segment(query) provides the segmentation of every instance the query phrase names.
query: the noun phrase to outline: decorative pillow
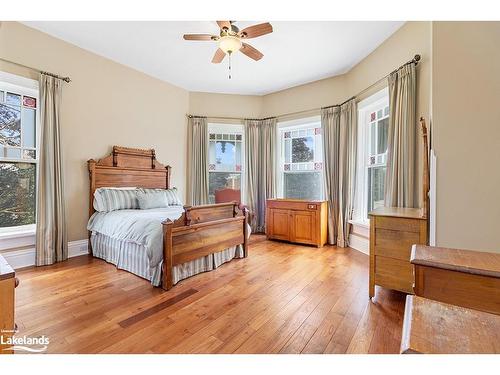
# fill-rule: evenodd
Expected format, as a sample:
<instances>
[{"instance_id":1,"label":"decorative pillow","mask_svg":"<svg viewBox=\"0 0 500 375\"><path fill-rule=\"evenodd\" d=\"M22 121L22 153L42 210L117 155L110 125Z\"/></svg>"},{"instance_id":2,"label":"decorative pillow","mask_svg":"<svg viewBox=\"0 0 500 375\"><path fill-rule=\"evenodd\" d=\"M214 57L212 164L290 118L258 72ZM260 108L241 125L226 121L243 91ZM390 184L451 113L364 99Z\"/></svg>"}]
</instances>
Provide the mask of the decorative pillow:
<instances>
[{"instance_id":1,"label":"decorative pillow","mask_svg":"<svg viewBox=\"0 0 500 375\"><path fill-rule=\"evenodd\" d=\"M123 209L138 209L139 207L137 196L137 188L99 188L95 190L93 205L95 210L101 212L106 212Z\"/></svg>"},{"instance_id":2,"label":"decorative pillow","mask_svg":"<svg viewBox=\"0 0 500 375\"><path fill-rule=\"evenodd\" d=\"M175 206L179 205L182 206L183 204L178 195L177 188L173 187L175 188L169 189L147 189L143 188L139 189L141 191L145 193L147 193L162 192L166 197L169 206Z\"/></svg>"},{"instance_id":3,"label":"decorative pillow","mask_svg":"<svg viewBox=\"0 0 500 375\"><path fill-rule=\"evenodd\" d=\"M146 192L142 191L137 191L137 198L140 209L164 208L168 207L168 203L166 195L163 191Z\"/></svg>"}]
</instances>

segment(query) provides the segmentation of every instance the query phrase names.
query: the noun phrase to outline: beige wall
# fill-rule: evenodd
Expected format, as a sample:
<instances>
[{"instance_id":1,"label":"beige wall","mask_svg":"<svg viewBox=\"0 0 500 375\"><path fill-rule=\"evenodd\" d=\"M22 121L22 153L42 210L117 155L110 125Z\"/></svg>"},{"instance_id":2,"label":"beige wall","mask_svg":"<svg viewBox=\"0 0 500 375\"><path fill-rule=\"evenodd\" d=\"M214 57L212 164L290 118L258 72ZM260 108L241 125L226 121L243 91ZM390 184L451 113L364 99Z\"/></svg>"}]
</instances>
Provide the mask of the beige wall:
<instances>
[{"instance_id":1,"label":"beige wall","mask_svg":"<svg viewBox=\"0 0 500 375\"><path fill-rule=\"evenodd\" d=\"M303 112L343 102L347 97L347 84L345 74L299 86L273 93L264 96L263 116L278 116L293 112ZM320 113L316 109L315 113Z\"/></svg>"},{"instance_id":2,"label":"beige wall","mask_svg":"<svg viewBox=\"0 0 500 375\"><path fill-rule=\"evenodd\" d=\"M198 92L190 92L189 97L189 113L195 115L200 115L210 117L223 117L246 118L259 118L262 116L263 106L263 96L221 94Z\"/></svg>"},{"instance_id":3,"label":"beige wall","mask_svg":"<svg viewBox=\"0 0 500 375\"><path fill-rule=\"evenodd\" d=\"M170 164L173 168L173 183L184 195L186 162L186 122L185 115L188 111L189 93L184 90L108 60L18 23L2 22L0 29L0 57L52 72L70 75L72 82L64 87L62 111L62 132L65 161L65 185L67 205L67 217L70 241L87 238L86 226L88 207L88 176L85 162L90 158L100 158L110 152L112 145L148 148L155 147L158 160ZM32 72L0 62L0 70L35 78Z\"/></svg>"},{"instance_id":4,"label":"beige wall","mask_svg":"<svg viewBox=\"0 0 500 375\"><path fill-rule=\"evenodd\" d=\"M454 247L500 252L500 69L500 22L434 22L433 27L433 60L432 105L433 143L437 158L437 217L436 236L437 244L441 246Z\"/></svg>"}]
</instances>

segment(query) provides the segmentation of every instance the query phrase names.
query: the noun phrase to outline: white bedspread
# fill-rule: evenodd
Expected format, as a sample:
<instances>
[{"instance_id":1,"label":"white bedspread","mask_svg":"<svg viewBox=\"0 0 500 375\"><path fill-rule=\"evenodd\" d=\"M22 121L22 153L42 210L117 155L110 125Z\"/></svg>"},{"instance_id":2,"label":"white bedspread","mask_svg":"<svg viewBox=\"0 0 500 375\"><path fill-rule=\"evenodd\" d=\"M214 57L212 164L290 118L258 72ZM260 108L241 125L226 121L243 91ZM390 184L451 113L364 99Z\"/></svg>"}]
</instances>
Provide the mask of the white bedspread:
<instances>
[{"instance_id":1,"label":"white bedspread","mask_svg":"<svg viewBox=\"0 0 500 375\"><path fill-rule=\"evenodd\" d=\"M112 238L135 243L144 246L147 252L150 269L155 267L163 260L163 243L162 222L167 219L174 221L180 217L184 211L182 206L171 206L167 208L159 208L144 210L131 209L106 212L96 212L90 219L87 228L90 231L100 233Z\"/></svg>"}]
</instances>

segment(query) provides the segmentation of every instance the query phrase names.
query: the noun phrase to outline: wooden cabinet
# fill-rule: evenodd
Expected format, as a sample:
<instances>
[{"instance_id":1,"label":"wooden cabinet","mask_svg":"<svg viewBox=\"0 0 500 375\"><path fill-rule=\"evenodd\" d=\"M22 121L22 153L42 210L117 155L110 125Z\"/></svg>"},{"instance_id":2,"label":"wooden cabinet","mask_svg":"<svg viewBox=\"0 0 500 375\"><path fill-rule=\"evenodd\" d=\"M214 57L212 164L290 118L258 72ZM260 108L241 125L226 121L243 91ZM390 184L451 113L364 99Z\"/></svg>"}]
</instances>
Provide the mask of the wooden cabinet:
<instances>
[{"instance_id":1,"label":"wooden cabinet","mask_svg":"<svg viewBox=\"0 0 500 375\"><path fill-rule=\"evenodd\" d=\"M327 201L311 201L287 199L267 199L266 218L266 230L267 238L312 245L319 247L323 246L327 240Z\"/></svg>"},{"instance_id":2,"label":"wooden cabinet","mask_svg":"<svg viewBox=\"0 0 500 375\"><path fill-rule=\"evenodd\" d=\"M414 246L412 251L411 262L414 266L415 276L415 295L447 303L500 315L500 254L495 253L425 246Z\"/></svg>"},{"instance_id":3,"label":"wooden cabinet","mask_svg":"<svg viewBox=\"0 0 500 375\"><path fill-rule=\"evenodd\" d=\"M422 209L390 207L381 207L369 213L370 219L370 260L369 293L370 298L374 296L375 285L408 293L413 293L413 287L414 279L412 266L410 262L411 249L413 244L427 244L427 219L422 215Z\"/></svg>"},{"instance_id":4,"label":"wooden cabinet","mask_svg":"<svg viewBox=\"0 0 500 375\"><path fill-rule=\"evenodd\" d=\"M3 257L0 254L0 336L2 336L0 342L0 354L13 354L12 350L3 350L10 346L2 343L6 343L11 336L12 336L15 329L14 314L14 290L17 285L17 281L14 270L10 267Z\"/></svg>"}]
</instances>

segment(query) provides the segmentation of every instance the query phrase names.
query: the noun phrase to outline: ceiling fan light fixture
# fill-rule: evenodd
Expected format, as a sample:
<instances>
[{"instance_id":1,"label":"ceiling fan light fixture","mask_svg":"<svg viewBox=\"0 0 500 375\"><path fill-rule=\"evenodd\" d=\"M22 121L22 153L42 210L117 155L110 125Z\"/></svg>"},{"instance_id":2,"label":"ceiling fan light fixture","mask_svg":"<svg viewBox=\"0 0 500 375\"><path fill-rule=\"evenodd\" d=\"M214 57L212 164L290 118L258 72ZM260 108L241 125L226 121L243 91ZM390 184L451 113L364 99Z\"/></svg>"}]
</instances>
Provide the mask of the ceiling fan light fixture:
<instances>
[{"instance_id":1,"label":"ceiling fan light fixture","mask_svg":"<svg viewBox=\"0 0 500 375\"><path fill-rule=\"evenodd\" d=\"M219 41L219 48L227 54L230 54L234 52L239 50L242 46L242 42L241 41L238 37L230 35L226 35L226 36L221 37Z\"/></svg>"}]
</instances>

